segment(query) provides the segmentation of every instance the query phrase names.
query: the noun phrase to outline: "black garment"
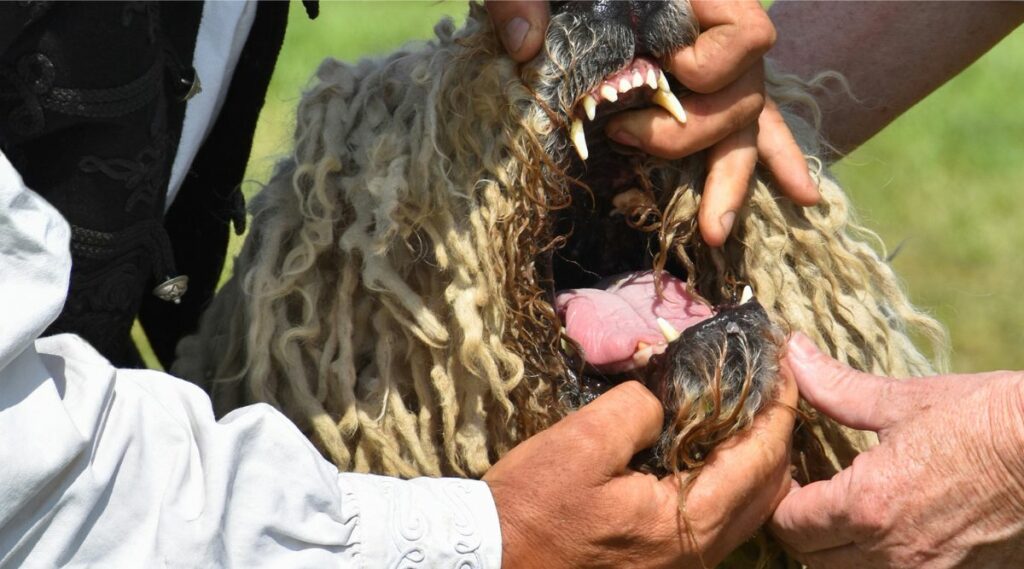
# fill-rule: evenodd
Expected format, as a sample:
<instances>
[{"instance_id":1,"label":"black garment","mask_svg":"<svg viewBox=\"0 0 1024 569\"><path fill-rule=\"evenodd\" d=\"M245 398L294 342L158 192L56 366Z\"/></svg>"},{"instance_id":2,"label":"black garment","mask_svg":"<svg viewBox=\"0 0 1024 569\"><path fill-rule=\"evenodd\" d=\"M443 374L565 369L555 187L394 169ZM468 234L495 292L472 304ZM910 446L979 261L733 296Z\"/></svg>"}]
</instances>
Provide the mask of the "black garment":
<instances>
[{"instance_id":1,"label":"black garment","mask_svg":"<svg viewBox=\"0 0 1024 569\"><path fill-rule=\"evenodd\" d=\"M143 301L140 319L154 352L166 368L173 362L175 346L181 337L196 330L200 315L212 298L223 268L228 242L228 223L233 222L237 234L244 231L245 219L244 200L239 186L249 157L256 124L284 37L288 11L288 2L260 2L249 36L238 61L227 96L214 126L189 171L167 215L166 227L173 244L174 256L178 271L189 276L189 291L178 304L168 303L148 294Z\"/></svg>"},{"instance_id":2,"label":"black garment","mask_svg":"<svg viewBox=\"0 0 1024 569\"><path fill-rule=\"evenodd\" d=\"M223 263L228 219L244 217L236 189L242 177L258 115L283 36L287 17L287 4L261 4L233 80L245 82L246 93L232 86L221 116L179 193L182 206L175 205L170 232L185 245L173 245L164 226L165 201L170 171L180 136L187 96L196 77L190 66L202 10L202 3L21 2L0 4L0 147L31 187L58 208L72 227L72 275L65 309L46 333L73 332L82 336L119 367L142 365L130 338L131 324L144 303L148 330L157 337L157 352L166 357L181 334L194 329L199 311L209 299ZM195 282L180 310L151 308L151 289L181 269ZM182 232L182 219L193 223L193 231Z\"/></svg>"}]
</instances>

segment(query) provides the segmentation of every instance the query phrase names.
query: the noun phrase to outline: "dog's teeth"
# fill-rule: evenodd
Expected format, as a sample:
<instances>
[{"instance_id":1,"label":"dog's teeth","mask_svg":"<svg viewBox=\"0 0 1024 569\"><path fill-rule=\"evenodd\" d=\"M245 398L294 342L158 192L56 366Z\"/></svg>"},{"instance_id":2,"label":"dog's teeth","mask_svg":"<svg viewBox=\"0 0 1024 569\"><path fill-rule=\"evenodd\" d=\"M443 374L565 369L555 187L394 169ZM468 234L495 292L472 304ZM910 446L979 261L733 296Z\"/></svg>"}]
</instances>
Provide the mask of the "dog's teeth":
<instances>
[{"instance_id":1,"label":"dog's teeth","mask_svg":"<svg viewBox=\"0 0 1024 569\"><path fill-rule=\"evenodd\" d=\"M632 84L629 79L624 77L619 80L618 87L618 91L621 93L626 93L632 89Z\"/></svg>"},{"instance_id":2,"label":"dog's teeth","mask_svg":"<svg viewBox=\"0 0 1024 569\"><path fill-rule=\"evenodd\" d=\"M638 88L644 85L645 81L644 77L640 73L639 71L634 71L632 77L632 88Z\"/></svg>"},{"instance_id":3,"label":"dog's teeth","mask_svg":"<svg viewBox=\"0 0 1024 569\"><path fill-rule=\"evenodd\" d=\"M582 160L586 161L589 155L585 136L583 128L583 124L582 120L577 118L572 121L571 128L571 136L572 142L577 152Z\"/></svg>"},{"instance_id":4,"label":"dog's teeth","mask_svg":"<svg viewBox=\"0 0 1024 569\"><path fill-rule=\"evenodd\" d=\"M685 111L681 103L675 95L670 91L658 89L652 97L652 102L666 110L681 124L685 124L687 119Z\"/></svg>"},{"instance_id":5,"label":"dog's teeth","mask_svg":"<svg viewBox=\"0 0 1024 569\"><path fill-rule=\"evenodd\" d=\"M595 98L590 95L585 95L582 100L582 105L589 121L595 118L597 102Z\"/></svg>"},{"instance_id":6,"label":"dog's teeth","mask_svg":"<svg viewBox=\"0 0 1024 569\"><path fill-rule=\"evenodd\" d=\"M656 322L661 332L665 337L668 342L672 342L680 337L681 333L672 326L668 321L661 317L657 317Z\"/></svg>"},{"instance_id":7,"label":"dog's teeth","mask_svg":"<svg viewBox=\"0 0 1024 569\"><path fill-rule=\"evenodd\" d=\"M741 295L740 304L744 304L748 302L753 299L753 293L751 287L748 285L743 288Z\"/></svg>"},{"instance_id":8,"label":"dog's teeth","mask_svg":"<svg viewBox=\"0 0 1024 569\"><path fill-rule=\"evenodd\" d=\"M670 92L671 90L667 78L662 70L658 70L657 83L659 90Z\"/></svg>"},{"instance_id":9,"label":"dog's teeth","mask_svg":"<svg viewBox=\"0 0 1024 569\"><path fill-rule=\"evenodd\" d=\"M647 70L646 83L651 89L658 90L658 79L654 69L652 68Z\"/></svg>"},{"instance_id":10,"label":"dog's teeth","mask_svg":"<svg viewBox=\"0 0 1024 569\"><path fill-rule=\"evenodd\" d=\"M618 93L615 87L609 84L603 84L600 89L600 94L602 98L609 102L616 102L618 98Z\"/></svg>"}]
</instances>

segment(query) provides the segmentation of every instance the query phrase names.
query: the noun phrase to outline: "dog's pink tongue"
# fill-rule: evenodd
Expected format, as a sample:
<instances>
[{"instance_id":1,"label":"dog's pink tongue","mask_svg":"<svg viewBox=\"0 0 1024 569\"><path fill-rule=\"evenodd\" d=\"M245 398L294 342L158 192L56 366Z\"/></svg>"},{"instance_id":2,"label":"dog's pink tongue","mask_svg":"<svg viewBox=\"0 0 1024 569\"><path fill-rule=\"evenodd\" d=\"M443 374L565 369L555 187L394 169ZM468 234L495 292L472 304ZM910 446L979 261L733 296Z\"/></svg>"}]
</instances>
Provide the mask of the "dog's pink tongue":
<instances>
[{"instance_id":1,"label":"dog's pink tongue","mask_svg":"<svg viewBox=\"0 0 1024 569\"><path fill-rule=\"evenodd\" d=\"M640 342L655 346L665 344L666 340L655 321L660 316L681 331L711 316L710 308L694 299L684 282L667 274L661 276L664 287L662 297L658 297L652 271L623 276L606 289L573 289L557 293L555 304L565 326L567 334L582 347L586 361L600 370L609 373L623 372L636 367L633 357Z\"/></svg>"}]
</instances>

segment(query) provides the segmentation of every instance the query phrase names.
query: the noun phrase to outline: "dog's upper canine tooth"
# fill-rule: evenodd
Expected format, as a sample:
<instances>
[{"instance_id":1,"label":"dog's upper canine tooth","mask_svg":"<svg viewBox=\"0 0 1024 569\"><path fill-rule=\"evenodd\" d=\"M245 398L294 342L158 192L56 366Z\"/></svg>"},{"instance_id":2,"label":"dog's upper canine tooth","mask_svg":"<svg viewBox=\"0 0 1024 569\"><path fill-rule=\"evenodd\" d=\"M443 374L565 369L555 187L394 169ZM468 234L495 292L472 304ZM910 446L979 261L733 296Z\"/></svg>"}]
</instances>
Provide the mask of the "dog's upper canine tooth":
<instances>
[{"instance_id":1,"label":"dog's upper canine tooth","mask_svg":"<svg viewBox=\"0 0 1024 569\"><path fill-rule=\"evenodd\" d=\"M578 118L572 120L570 132L571 139L574 146L581 159L586 161L589 155L582 120Z\"/></svg>"},{"instance_id":2,"label":"dog's upper canine tooth","mask_svg":"<svg viewBox=\"0 0 1024 569\"><path fill-rule=\"evenodd\" d=\"M680 337L681 333L672 326L668 321L661 317L657 317L656 322L661 332L665 337L668 342L672 342Z\"/></svg>"},{"instance_id":3,"label":"dog's upper canine tooth","mask_svg":"<svg viewBox=\"0 0 1024 569\"><path fill-rule=\"evenodd\" d=\"M582 101L582 105L589 121L595 119L597 102L595 98L590 95L584 95Z\"/></svg>"},{"instance_id":4,"label":"dog's upper canine tooth","mask_svg":"<svg viewBox=\"0 0 1024 569\"><path fill-rule=\"evenodd\" d=\"M681 103L678 99L671 91L659 89L654 94L652 98L652 102L666 110L681 124L685 124L687 119L685 111Z\"/></svg>"},{"instance_id":5,"label":"dog's upper canine tooth","mask_svg":"<svg viewBox=\"0 0 1024 569\"><path fill-rule=\"evenodd\" d=\"M610 102L616 102L618 99L618 92L615 87L609 84L603 84L600 89L599 92L602 98Z\"/></svg>"},{"instance_id":6,"label":"dog's upper canine tooth","mask_svg":"<svg viewBox=\"0 0 1024 569\"><path fill-rule=\"evenodd\" d=\"M658 89L664 91L671 91L667 78L662 70L658 69L657 80Z\"/></svg>"}]
</instances>

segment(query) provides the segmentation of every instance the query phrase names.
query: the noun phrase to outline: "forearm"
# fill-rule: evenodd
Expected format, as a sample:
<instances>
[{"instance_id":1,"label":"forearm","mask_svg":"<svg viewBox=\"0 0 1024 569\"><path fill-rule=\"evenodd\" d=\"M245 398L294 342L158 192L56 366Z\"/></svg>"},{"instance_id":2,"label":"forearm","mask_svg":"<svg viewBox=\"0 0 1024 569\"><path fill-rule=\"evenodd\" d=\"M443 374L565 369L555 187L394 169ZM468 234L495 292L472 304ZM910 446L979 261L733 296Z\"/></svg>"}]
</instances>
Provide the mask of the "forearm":
<instances>
[{"instance_id":1,"label":"forearm","mask_svg":"<svg viewBox=\"0 0 1024 569\"><path fill-rule=\"evenodd\" d=\"M821 98L823 121L822 132L826 140L841 154L851 151L877 133L897 117L972 63L1024 21L1024 3L926 2L780 2L771 7L769 14L778 31L777 43L768 55L780 71L808 78L828 69L846 76L855 99L837 90Z\"/></svg>"}]
</instances>

